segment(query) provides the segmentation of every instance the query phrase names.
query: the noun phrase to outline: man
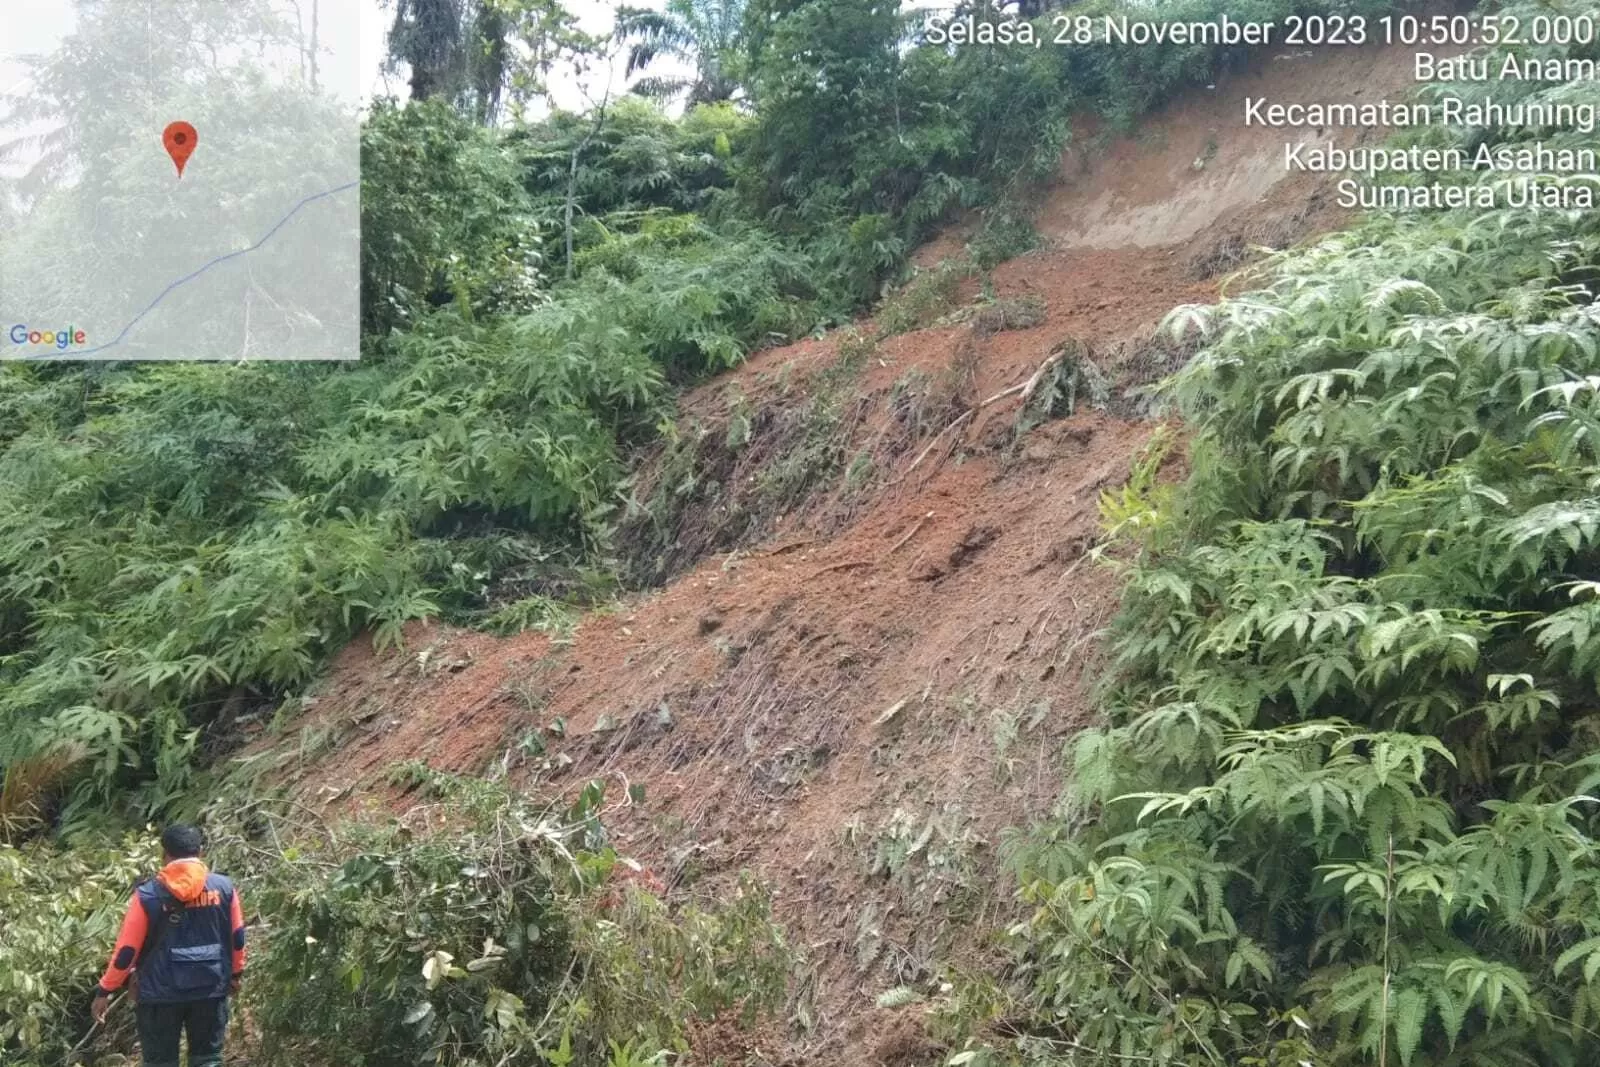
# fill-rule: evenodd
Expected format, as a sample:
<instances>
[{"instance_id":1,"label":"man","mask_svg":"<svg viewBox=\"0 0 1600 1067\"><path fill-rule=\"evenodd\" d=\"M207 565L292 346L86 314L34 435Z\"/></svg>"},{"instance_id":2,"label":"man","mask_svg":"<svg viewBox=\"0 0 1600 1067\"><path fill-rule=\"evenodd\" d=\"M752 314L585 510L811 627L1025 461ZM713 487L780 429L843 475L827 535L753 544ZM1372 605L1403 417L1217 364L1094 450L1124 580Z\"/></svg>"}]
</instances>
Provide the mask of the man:
<instances>
[{"instance_id":1,"label":"man","mask_svg":"<svg viewBox=\"0 0 1600 1067\"><path fill-rule=\"evenodd\" d=\"M157 876L138 885L130 902L108 967L98 984L91 1009L95 1022L103 1025L111 996L137 968L132 990L144 1067L179 1067L181 1035L187 1034L190 1067L220 1067L228 1015L228 996L237 993L245 962L245 929L239 896L229 878L210 872L201 858L201 833L192 826L174 825L161 834L164 867Z\"/></svg>"}]
</instances>

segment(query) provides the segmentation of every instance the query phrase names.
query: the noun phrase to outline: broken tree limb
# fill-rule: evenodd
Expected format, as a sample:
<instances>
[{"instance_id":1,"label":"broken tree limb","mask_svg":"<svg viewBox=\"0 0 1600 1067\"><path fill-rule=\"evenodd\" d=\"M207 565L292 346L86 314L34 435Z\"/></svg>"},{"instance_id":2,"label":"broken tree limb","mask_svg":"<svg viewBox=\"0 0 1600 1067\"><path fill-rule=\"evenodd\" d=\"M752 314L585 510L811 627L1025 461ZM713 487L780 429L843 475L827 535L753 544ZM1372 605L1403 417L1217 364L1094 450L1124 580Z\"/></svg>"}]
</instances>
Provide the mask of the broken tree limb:
<instances>
[{"instance_id":1,"label":"broken tree limb","mask_svg":"<svg viewBox=\"0 0 1600 1067\"><path fill-rule=\"evenodd\" d=\"M1024 382L1006 389L982 401L978 406L980 408L986 407L1011 395L1021 392L1027 387L1028 383Z\"/></svg>"},{"instance_id":2,"label":"broken tree limb","mask_svg":"<svg viewBox=\"0 0 1600 1067\"><path fill-rule=\"evenodd\" d=\"M1009 387L981 402L977 407L982 408L1021 392L1024 404L1030 399L1049 370L1059 362L1065 353L1065 349L1057 347L1039 366L1025 382Z\"/></svg>"},{"instance_id":3,"label":"broken tree limb","mask_svg":"<svg viewBox=\"0 0 1600 1067\"><path fill-rule=\"evenodd\" d=\"M934 514L930 512L915 523L910 530L895 543L885 554L885 558L894 553L911 539Z\"/></svg>"},{"instance_id":4,"label":"broken tree limb","mask_svg":"<svg viewBox=\"0 0 1600 1067\"><path fill-rule=\"evenodd\" d=\"M1022 399L1024 404L1030 401L1046 374L1057 365L1065 354L1065 350L1057 350L1046 359L1024 385L1022 392Z\"/></svg>"},{"instance_id":5,"label":"broken tree limb","mask_svg":"<svg viewBox=\"0 0 1600 1067\"><path fill-rule=\"evenodd\" d=\"M976 409L970 409L954 420L936 435L916 458L897 482L909 477L945 435L972 416Z\"/></svg>"},{"instance_id":6,"label":"broken tree limb","mask_svg":"<svg viewBox=\"0 0 1600 1067\"><path fill-rule=\"evenodd\" d=\"M812 577L831 572L859 567L871 566L874 561L866 560L853 560L830 565L813 572Z\"/></svg>"},{"instance_id":7,"label":"broken tree limb","mask_svg":"<svg viewBox=\"0 0 1600 1067\"><path fill-rule=\"evenodd\" d=\"M781 555L809 545L817 544L822 539L816 538L807 538L800 540L783 544L760 554L765 557Z\"/></svg>"}]
</instances>

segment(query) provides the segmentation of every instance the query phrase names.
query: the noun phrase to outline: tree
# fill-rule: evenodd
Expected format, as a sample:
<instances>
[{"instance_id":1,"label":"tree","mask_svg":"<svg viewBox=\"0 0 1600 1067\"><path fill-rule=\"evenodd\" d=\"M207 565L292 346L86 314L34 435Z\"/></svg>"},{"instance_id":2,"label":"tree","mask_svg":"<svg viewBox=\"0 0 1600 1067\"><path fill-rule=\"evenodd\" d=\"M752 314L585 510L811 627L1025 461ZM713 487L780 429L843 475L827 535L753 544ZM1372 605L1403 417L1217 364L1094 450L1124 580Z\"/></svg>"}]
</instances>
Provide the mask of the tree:
<instances>
[{"instance_id":1,"label":"tree","mask_svg":"<svg viewBox=\"0 0 1600 1067\"><path fill-rule=\"evenodd\" d=\"M669 0L664 12L623 6L617 12L616 35L620 41L632 43L625 72L630 76L666 57L695 65L694 77L659 77L642 80L634 91L667 99L688 92L688 106L728 101L741 91L750 67L745 28L746 0Z\"/></svg>"},{"instance_id":2,"label":"tree","mask_svg":"<svg viewBox=\"0 0 1600 1067\"><path fill-rule=\"evenodd\" d=\"M409 67L411 99L419 102L443 96L452 101L465 90L470 81L469 70L473 63L474 30L479 29L466 10L468 0L396 0L395 20L389 35L390 65L395 66L402 62ZM503 55L502 49L492 48L487 51L493 58ZM486 59L479 62L480 84L484 65L491 61Z\"/></svg>"},{"instance_id":3,"label":"tree","mask_svg":"<svg viewBox=\"0 0 1600 1067\"><path fill-rule=\"evenodd\" d=\"M574 18L558 0L386 0L394 4L395 18L388 41L390 68L408 67L412 101L442 99L484 125L498 124L508 104L517 112L525 102L545 96L548 73L562 60L582 61L596 42L576 29Z\"/></svg>"},{"instance_id":4,"label":"tree","mask_svg":"<svg viewBox=\"0 0 1600 1067\"><path fill-rule=\"evenodd\" d=\"M900 49L910 26L898 0L756 0L749 21L769 27L756 77L762 104L757 141L758 158L772 189L804 189L822 181L849 186L858 160L875 158L901 132Z\"/></svg>"},{"instance_id":5,"label":"tree","mask_svg":"<svg viewBox=\"0 0 1600 1067\"><path fill-rule=\"evenodd\" d=\"M306 15L299 0L287 0L294 11L300 42L302 76L306 78L313 93L319 89L321 0L309 0L310 12L309 38L307 38Z\"/></svg>"}]
</instances>

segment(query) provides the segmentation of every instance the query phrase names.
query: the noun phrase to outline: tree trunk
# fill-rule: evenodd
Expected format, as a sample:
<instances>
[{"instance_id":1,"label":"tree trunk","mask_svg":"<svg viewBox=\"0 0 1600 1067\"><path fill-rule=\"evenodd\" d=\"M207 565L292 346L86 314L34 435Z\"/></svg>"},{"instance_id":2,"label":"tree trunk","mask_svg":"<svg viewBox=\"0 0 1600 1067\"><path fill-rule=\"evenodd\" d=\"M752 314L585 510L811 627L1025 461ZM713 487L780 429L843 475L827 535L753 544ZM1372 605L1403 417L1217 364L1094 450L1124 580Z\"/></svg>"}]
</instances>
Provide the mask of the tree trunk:
<instances>
[{"instance_id":1,"label":"tree trunk","mask_svg":"<svg viewBox=\"0 0 1600 1067\"><path fill-rule=\"evenodd\" d=\"M319 90L319 58L320 36L320 0L312 0L312 23L310 49L310 84L314 93Z\"/></svg>"}]
</instances>

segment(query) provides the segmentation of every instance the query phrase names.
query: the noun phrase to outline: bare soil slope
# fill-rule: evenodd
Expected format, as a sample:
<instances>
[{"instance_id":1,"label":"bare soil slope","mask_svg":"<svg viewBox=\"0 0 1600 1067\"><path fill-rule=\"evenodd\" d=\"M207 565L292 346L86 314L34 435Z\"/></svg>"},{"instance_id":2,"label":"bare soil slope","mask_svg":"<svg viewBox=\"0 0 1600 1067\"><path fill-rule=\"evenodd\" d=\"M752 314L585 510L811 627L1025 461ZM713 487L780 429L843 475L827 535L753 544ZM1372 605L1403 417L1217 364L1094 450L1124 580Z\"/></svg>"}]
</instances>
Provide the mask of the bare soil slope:
<instances>
[{"instance_id":1,"label":"bare soil slope","mask_svg":"<svg viewBox=\"0 0 1600 1067\"><path fill-rule=\"evenodd\" d=\"M1097 493L1122 481L1153 427L1116 402L1018 432L1022 387L1062 344L1093 358L1119 386L1152 380L1183 355L1146 341L1169 308L1215 297L1217 272L1243 261L1252 242L1288 242L1337 223L1322 185L1284 176L1281 134L1242 128L1244 97L1345 99L1405 85L1408 55L1357 49L1261 58L1251 70L1167 108L1132 138L1082 139L1040 216L1048 246L996 269L998 298L1036 297L1043 316L1016 323L970 320L898 336L846 360L839 335L764 352L684 400L682 426L715 445L743 418L752 444L706 446L695 462L713 467L726 508L797 453L754 447L823 382L845 398L832 429L861 479L842 473L731 535L705 516L685 516L666 539L679 549L666 587L585 619L570 641L529 633L505 640L439 626L413 626L404 652L376 656L364 641L347 648L314 705L268 747L297 755L287 773L309 800L403 811L413 803L383 782L393 765L415 758L454 772L506 772L532 789L568 793L593 776L611 780L612 822L623 849L649 862L677 893L713 890L743 867L767 879L810 976L797 987L791 1019L743 1043L748 1062L898 1065L935 1061L904 1009L875 1009L874 997L894 985L928 983L949 960L977 963L994 954L984 941L1012 907L996 853L1002 830L1050 810L1059 789L1062 744L1093 715L1089 697L1099 631L1117 605L1116 579L1084 556L1097 537ZM647 462L640 486L664 479L665 451ZM959 247L951 236L918 257L927 264ZM645 786L644 803L629 804L624 783Z\"/></svg>"}]
</instances>

